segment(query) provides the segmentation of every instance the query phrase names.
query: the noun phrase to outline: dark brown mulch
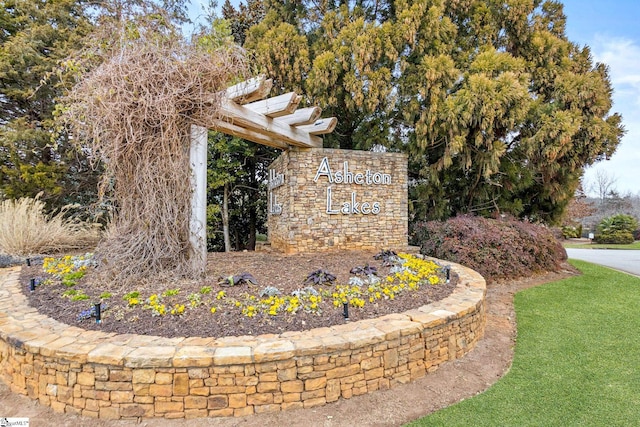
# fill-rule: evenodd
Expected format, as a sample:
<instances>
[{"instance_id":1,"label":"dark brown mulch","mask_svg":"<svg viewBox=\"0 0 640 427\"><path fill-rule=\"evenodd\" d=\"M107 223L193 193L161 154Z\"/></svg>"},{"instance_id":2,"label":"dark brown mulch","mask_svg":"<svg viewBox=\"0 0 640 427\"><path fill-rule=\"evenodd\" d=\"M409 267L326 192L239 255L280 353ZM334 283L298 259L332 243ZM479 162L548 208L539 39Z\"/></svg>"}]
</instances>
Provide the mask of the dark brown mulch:
<instances>
[{"instance_id":1,"label":"dark brown mulch","mask_svg":"<svg viewBox=\"0 0 640 427\"><path fill-rule=\"evenodd\" d=\"M285 295L307 286L304 282L309 273L322 268L337 276L337 283L346 284L351 276L349 272L353 267L369 265L377 268L379 277L385 277L390 269L374 258L375 252L363 251L343 251L314 254L287 255L276 253L237 252L236 253L209 253L207 278L199 281L183 280L171 283L161 283L151 280L139 283L135 288L107 289L100 283L93 283L91 271L74 288L83 290L92 299L83 301L74 301L60 296L68 288L60 284L39 285L34 292L29 292L29 280L34 277L45 278L41 265L22 268L21 282L30 304L44 314L64 323L88 329L119 333L130 333L171 337L191 336L210 337L253 335L305 330L345 323L342 309L333 307L331 298L324 298L320 315L301 311L295 314L261 315L249 318L241 314L239 308L221 307L214 298L218 290L225 290L228 298L240 298L243 292L258 296L265 286L275 286ZM450 283L442 283L435 286L422 286L419 291L404 293L392 300L381 300L376 303L367 303L364 308L349 308L349 321L356 321L409 310L444 298L452 292L457 282L457 276L453 275ZM211 286L212 292L201 297L204 304L192 309L187 308L182 316L152 316L151 311L140 306L129 308L122 296L131 291L140 291L141 300L169 289L180 289L178 296L165 298L166 305L178 303L188 304L186 298L188 294L199 293L203 286ZM89 308L105 290L113 294L106 302L108 308L103 314L102 324L97 325L94 319L78 320L78 313ZM222 288L218 283L220 278L244 272L250 273L257 279L258 285L246 285ZM211 305L218 305L219 309L214 315L210 311ZM318 291L332 287L314 286Z\"/></svg>"}]
</instances>

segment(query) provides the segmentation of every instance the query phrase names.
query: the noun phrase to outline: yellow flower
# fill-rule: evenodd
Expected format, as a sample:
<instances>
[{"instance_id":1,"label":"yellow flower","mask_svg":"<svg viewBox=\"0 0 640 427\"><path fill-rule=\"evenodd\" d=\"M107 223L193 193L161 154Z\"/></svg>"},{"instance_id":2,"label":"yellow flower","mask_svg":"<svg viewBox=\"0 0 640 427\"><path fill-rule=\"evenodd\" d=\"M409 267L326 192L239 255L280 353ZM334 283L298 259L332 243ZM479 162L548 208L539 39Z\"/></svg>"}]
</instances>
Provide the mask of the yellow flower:
<instances>
[{"instance_id":1,"label":"yellow flower","mask_svg":"<svg viewBox=\"0 0 640 427\"><path fill-rule=\"evenodd\" d=\"M217 308L215 307L211 307L210 312L213 314L215 314L217 310Z\"/></svg>"},{"instance_id":2,"label":"yellow flower","mask_svg":"<svg viewBox=\"0 0 640 427\"><path fill-rule=\"evenodd\" d=\"M170 313L173 315L178 315L178 316L183 314L185 310L185 306L183 304L179 304L177 305L171 309Z\"/></svg>"}]
</instances>

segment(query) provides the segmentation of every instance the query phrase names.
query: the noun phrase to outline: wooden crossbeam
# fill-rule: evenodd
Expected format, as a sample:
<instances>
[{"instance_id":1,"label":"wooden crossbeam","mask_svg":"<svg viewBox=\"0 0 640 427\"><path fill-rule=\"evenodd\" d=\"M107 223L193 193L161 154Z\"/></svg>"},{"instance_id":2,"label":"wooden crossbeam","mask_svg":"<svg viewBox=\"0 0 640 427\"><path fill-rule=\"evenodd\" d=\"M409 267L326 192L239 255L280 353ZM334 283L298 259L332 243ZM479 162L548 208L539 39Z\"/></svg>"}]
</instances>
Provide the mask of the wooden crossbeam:
<instances>
[{"instance_id":1,"label":"wooden crossbeam","mask_svg":"<svg viewBox=\"0 0 640 427\"><path fill-rule=\"evenodd\" d=\"M292 113L286 116L278 117L276 120L279 122L293 126L312 124L316 122L320 117L322 110L318 107L308 107L299 109Z\"/></svg>"},{"instance_id":2,"label":"wooden crossbeam","mask_svg":"<svg viewBox=\"0 0 640 427\"><path fill-rule=\"evenodd\" d=\"M194 117L194 122L204 124L209 127L228 134L266 145L288 150L289 146L309 147L322 147L322 139L318 135L328 134L334 130L337 123L337 118L320 118L321 112L320 107L313 107L297 109L301 101L302 97L293 92L265 99L272 87L273 81L262 75L229 87L222 95L222 103L220 108L215 108L212 100L210 116L205 110L200 117Z\"/></svg>"},{"instance_id":3,"label":"wooden crossbeam","mask_svg":"<svg viewBox=\"0 0 640 427\"><path fill-rule=\"evenodd\" d=\"M255 112L245 106L237 104L229 99L223 99L218 112L220 119L241 127L263 134L272 138L278 139L288 144L303 147L322 147L322 140L321 138L299 129L277 121L271 118Z\"/></svg>"},{"instance_id":4,"label":"wooden crossbeam","mask_svg":"<svg viewBox=\"0 0 640 427\"><path fill-rule=\"evenodd\" d=\"M226 134L234 136L260 144L273 147L284 150L289 148L288 144L267 135L250 130L219 119L214 119L211 124L213 129Z\"/></svg>"},{"instance_id":5,"label":"wooden crossbeam","mask_svg":"<svg viewBox=\"0 0 640 427\"><path fill-rule=\"evenodd\" d=\"M302 98L302 97L293 92L246 104L244 106L257 113L259 113L272 118L290 115L295 112Z\"/></svg>"},{"instance_id":6,"label":"wooden crossbeam","mask_svg":"<svg viewBox=\"0 0 640 427\"><path fill-rule=\"evenodd\" d=\"M312 135L318 135L331 133L335 128L337 124L337 118L332 117L330 118L324 118L316 121L315 123L308 125L297 126L296 128Z\"/></svg>"},{"instance_id":7,"label":"wooden crossbeam","mask_svg":"<svg viewBox=\"0 0 640 427\"><path fill-rule=\"evenodd\" d=\"M263 99L268 95L274 82L270 79L266 79L265 75L261 75L256 77L229 87L226 91L226 97L231 100L243 104Z\"/></svg>"}]
</instances>

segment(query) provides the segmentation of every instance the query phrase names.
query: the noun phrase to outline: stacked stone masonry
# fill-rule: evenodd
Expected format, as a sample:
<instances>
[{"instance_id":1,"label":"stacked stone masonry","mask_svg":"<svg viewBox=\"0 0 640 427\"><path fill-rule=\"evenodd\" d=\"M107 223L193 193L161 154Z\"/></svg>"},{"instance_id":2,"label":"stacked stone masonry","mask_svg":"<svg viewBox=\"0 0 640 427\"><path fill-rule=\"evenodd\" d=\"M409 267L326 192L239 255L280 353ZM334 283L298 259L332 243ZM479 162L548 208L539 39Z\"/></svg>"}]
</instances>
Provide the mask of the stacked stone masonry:
<instances>
[{"instance_id":1,"label":"stacked stone masonry","mask_svg":"<svg viewBox=\"0 0 640 427\"><path fill-rule=\"evenodd\" d=\"M60 412L107 419L233 417L298 408L309 408L407 383L436 370L442 363L459 358L471 350L483 335L485 324L485 281L479 274L463 266L450 264L461 279L453 294L444 300L402 313L325 328L271 335L215 338L167 338L152 336L127 335L89 331L63 324L40 314L30 306L20 288L28 285L19 282L19 268L0 270L0 377L16 393L28 396Z\"/></svg>"},{"instance_id":2,"label":"stacked stone masonry","mask_svg":"<svg viewBox=\"0 0 640 427\"><path fill-rule=\"evenodd\" d=\"M272 248L283 253L313 252L340 249L350 250L387 248L405 250L408 240L408 212L407 155L400 153L376 153L372 152L317 148L286 151L270 165L268 223L269 240Z\"/></svg>"}]
</instances>

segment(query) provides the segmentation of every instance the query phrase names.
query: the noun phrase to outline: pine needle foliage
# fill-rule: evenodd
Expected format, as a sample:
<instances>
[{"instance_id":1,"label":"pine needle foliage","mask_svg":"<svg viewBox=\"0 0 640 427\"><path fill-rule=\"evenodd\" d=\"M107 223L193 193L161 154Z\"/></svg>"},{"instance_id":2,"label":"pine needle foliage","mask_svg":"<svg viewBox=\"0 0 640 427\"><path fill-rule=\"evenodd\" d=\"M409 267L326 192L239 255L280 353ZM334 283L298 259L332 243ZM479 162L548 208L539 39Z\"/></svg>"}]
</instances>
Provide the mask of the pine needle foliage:
<instances>
[{"instance_id":1,"label":"pine needle foliage","mask_svg":"<svg viewBox=\"0 0 640 427\"><path fill-rule=\"evenodd\" d=\"M229 4L222 10L237 31L245 31L235 37L255 56L257 66L275 80L275 87L284 92L301 89L327 116L334 115L340 119L334 132L324 137L325 145L348 149L402 151L409 154L410 216L414 221L444 219L461 214L492 215L503 212L528 220L557 223L576 190L584 168L613 155L624 132L621 116L612 111L610 75L606 65L594 61L589 47L570 42L565 31L566 18L561 2L533 0L365 0L352 2L300 0L248 0L246 8L233 9ZM264 6L264 18L246 31L245 24Z\"/></svg>"}]
</instances>

